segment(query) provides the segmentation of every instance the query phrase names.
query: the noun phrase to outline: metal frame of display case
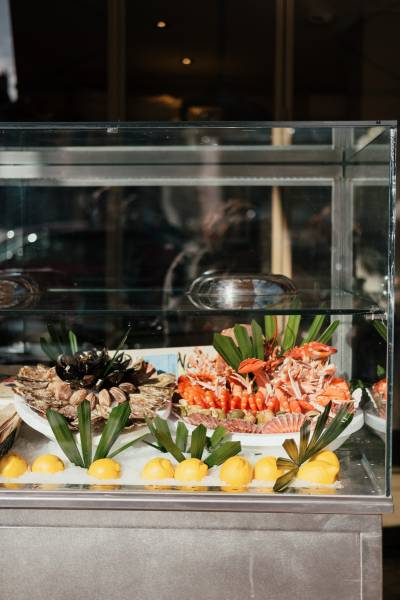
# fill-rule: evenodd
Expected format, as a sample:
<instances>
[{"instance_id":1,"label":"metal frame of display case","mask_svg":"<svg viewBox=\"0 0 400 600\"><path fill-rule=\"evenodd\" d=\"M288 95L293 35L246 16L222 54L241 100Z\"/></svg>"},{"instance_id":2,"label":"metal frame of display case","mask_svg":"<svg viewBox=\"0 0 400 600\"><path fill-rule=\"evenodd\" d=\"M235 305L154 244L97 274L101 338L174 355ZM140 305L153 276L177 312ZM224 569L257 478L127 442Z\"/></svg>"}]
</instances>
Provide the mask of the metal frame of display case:
<instances>
[{"instance_id":1,"label":"metal frame of display case","mask_svg":"<svg viewBox=\"0 0 400 600\"><path fill-rule=\"evenodd\" d=\"M133 596L146 600L158 596L164 600L193 597L221 598L224 591L231 600L262 597L278 600L307 594L308 598L380 600L381 594L381 513L392 510L389 481L385 495L309 496L297 494L280 495L230 494L214 491L190 493L176 490L157 492L125 487L115 492L89 489L85 486L54 486L16 485L12 490L0 485L0 526L2 530L3 557L0 561L6 588L18 600L28 594L34 600L47 596L61 598L108 597L111 592L124 600ZM257 123L181 123L172 125L160 123L114 124L17 124L20 129L100 130L112 134L125 127L172 129L227 127L337 127L331 146L263 146L216 148L210 165L201 163L204 157L198 145L163 148L155 146L122 149L113 147L29 149L9 148L0 152L0 186L18 182L25 185L94 186L112 182L114 186L245 185L267 186L292 185L329 185L332 189L332 287L351 288L352 255L353 186L387 183L387 167L380 163L380 147L369 148L362 165L348 159L355 153L347 128L361 126L397 126L394 121L360 122ZM388 371L393 374L393 255L390 255L388 318ZM74 581L51 580L51 575L66 558L68 572L74 573ZM20 559L27 565L25 576L34 586L9 572L8 564L17 564ZM349 364L351 351L338 336L342 364ZM29 564L32 554L41 566L44 576ZM91 553L98 543L102 548L82 565L82 557ZM141 558L143 554L150 558L155 571L151 572ZM108 549L114 572L106 560L98 555ZM394 235L394 217L390 220L389 247ZM208 584L199 585L198 577L204 570ZM0 134L16 126L12 124L0 124ZM269 563L277 574L272 582L268 571ZM345 163L352 183L342 177ZM390 173L390 184L394 195L395 173ZM39 548L48 550L43 564ZM391 458L389 444L386 450L389 471ZM393 128L392 148L395 152L395 132ZM388 413L387 426L391 431L391 417ZM239 164L246 165L237 176ZM319 161L317 178L314 163ZM207 158L209 162L211 152L208 145ZM216 164L218 175L212 169Z\"/></svg>"}]
</instances>

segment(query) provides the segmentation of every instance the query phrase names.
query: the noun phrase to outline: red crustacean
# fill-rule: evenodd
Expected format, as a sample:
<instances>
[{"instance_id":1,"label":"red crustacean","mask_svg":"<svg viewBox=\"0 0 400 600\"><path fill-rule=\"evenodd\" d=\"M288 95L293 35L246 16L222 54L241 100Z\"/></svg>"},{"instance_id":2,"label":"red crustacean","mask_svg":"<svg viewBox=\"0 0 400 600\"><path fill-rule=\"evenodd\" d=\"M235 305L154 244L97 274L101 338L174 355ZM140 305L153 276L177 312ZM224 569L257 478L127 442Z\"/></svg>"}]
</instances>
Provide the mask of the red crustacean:
<instances>
[{"instance_id":1,"label":"red crustacean","mask_svg":"<svg viewBox=\"0 0 400 600\"><path fill-rule=\"evenodd\" d=\"M278 344L265 345L264 360L252 357L241 361L236 370L229 366L218 354L214 359L198 348L188 357L186 374L178 380L178 392L189 406L198 406L202 409L220 409L227 415L231 411L238 409L251 416L264 411L264 419L270 419L281 414L304 415L309 413L315 415L322 411L327 404L332 400L332 415L344 402L349 405L349 411L354 411L354 406L348 384L344 379L337 377L335 365L329 362L329 358L337 352L336 348L319 342L309 342L282 353ZM212 413L212 418L221 418L216 413ZM250 428L248 423L244 427L248 432ZM208 414L207 410L202 413L205 418ZM227 330L232 338L234 332ZM264 430L266 426L266 421L262 421ZM230 428L237 427L230 422ZM253 431L259 431L255 425Z\"/></svg>"},{"instance_id":2,"label":"red crustacean","mask_svg":"<svg viewBox=\"0 0 400 600\"><path fill-rule=\"evenodd\" d=\"M300 346L296 346L285 353L285 357L286 356L306 361L326 359L333 354L337 353L337 349L325 344L318 342L310 342Z\"/></svg>"}]
</instances>

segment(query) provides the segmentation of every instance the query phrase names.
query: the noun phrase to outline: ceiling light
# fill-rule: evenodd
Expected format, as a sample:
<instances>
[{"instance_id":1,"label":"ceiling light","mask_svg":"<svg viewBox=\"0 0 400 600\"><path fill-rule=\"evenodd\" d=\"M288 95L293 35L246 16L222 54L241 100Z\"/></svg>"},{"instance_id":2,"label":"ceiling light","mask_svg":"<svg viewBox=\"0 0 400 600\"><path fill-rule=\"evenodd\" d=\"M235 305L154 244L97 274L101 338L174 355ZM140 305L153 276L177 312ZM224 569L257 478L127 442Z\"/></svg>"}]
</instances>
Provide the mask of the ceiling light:
<instances>
[{"instance_id":1,"label":"ceiling light","mask_svg":"<svg viewBox=\"0 0 400 600\"><path fill-rule=\"evenodd\" d=\"M189 57L185 57L181 59L183 60L181 61L183 65L189 65L193 62L192 61Z\"/></svg>"},{"instance_id":2,"label":"ceiling light","mask_svg":"<svg viewBox=\"0 0 400 600\"><path fill-rule=\"evenodd\" d=\"M157 28L161 28L161 29L166 27L167 25L167 23L165 21L161 20L157 22L157 25L156 23Z\"/></svg>"}]
</instances>

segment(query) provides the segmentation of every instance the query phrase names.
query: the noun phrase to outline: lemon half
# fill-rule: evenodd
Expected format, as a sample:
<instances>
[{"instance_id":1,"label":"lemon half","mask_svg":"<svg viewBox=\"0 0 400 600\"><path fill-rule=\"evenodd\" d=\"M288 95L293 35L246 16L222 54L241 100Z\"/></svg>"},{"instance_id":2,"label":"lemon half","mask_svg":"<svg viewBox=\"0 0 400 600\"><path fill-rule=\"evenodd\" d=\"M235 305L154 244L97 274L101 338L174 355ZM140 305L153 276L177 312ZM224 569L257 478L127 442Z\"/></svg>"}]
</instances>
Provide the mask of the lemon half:
<instances>
[{"instance_id":1,"label":"lemon half","mask_svg":"<svg viewBox=\"0 0 400 600\"><path fill-rule=\"evenodd\" d=\"M64 470L64 463L59 457L55 455L48 454L46 455L42 455L36 458L33 463L31 468L32 472L41 473L55 473Z\"/></svg>"},{"instance_id":2,"label":"lemon half","mask_svg":"<svg viewBox=\"0 0 400 600\"><path fill-rule=\"evenodd\" d=\"M0 475L7 478L15 478L19 477L25 473L29 468L28 464L23 457L15 453L10 453L0 459Z\"/></svg>"},{"instance_id":3,"label":"lemon half","mask_svg":"<svg viewBox=\"0 0 400 600\"><path fill-rule=\"evenodd\" d=\"M220 472L220 479L224 482L231 485L231 486L240 487L247 485L252 481L253 475L253 468L249 461L242 457L238 456L234 456L225 461L222 466Z\"/></svg>"},{"instance_id":4,"label":"lemon half","mask_svg":"<svg viewBox=\"0 0 400 600\"><path fill-rule=\"evenodd\" d=\"M200 481L207 475L208 470L208 466L199 459L195 458L190 458L184 460L177 465L175 471L175 479L183 482Z\"/></svg>"},{"instance_id":5,"label":"lemon half","mask_svg":"<svg viewBox=\"0 0 400 600\"><path fill-rule=\"evenodd\" d=\"M154 458L149 461L146 464L143 468L141 475L142 479L149 481L162 480L160 479L173 478L174 476L174 468L170 460L163 458Z\"/></svg>"},{"instance_id":6,"label":"lemon half","mask_svg":"<svg viewBox=\"0 0 400 600\"><path fill-rule=\"evenodd\" d=\"M121 468L120 464L116 461L112 459L106 458L95 460L91 465L88 470L88 474L93 477L104 480L109 479L116 479L120 478L121 474Z\"/></svg>"}]
</instances>

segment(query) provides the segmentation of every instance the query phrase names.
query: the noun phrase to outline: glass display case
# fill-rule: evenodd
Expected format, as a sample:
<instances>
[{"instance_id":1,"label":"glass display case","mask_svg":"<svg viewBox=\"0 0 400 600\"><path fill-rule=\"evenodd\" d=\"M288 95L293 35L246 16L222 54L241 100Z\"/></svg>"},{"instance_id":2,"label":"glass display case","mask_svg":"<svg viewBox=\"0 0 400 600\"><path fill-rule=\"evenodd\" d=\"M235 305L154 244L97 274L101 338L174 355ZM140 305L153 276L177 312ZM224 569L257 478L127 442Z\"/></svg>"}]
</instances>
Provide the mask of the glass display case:
<instances>
[{"instance_id":1,"label":"glass display case","mask_svg":"<svg viewBox=\"0 0 400 600\"><path fill-rule=\"evenodd\" d=\"M212 496L214 503L271 502L283 494L288 501L336 498L352 502L363 499L381 508L390 502L390 438L392 393L395 123L64 124L2 124L0 142L1 253L0 295L2 438L3 467L0 482L2 499L13 501L20 491L32 500L51 485L56 497L104 499L114 495L128 501L195 498L198 503ZM63 461L66 469L56 473L46 464L21 473L26 467L11 464L10 450L31 468L38 456L53 454ZM89 468L92 458L113 458L122 470L100 474L100 482ZM183 458L201 458L209 468L202 478ZM108 421L117 430L104 452L101 435ZM160 471L159 457L169 460L167 472ZM204 433L203 448L192 448ZM158 469L146 471L151 459ZM126 407L127 417L114 420ZM168 440L157 435L161 426ZM180 479L175 473L189 469Z\"/></svg>"}]
</instances>

